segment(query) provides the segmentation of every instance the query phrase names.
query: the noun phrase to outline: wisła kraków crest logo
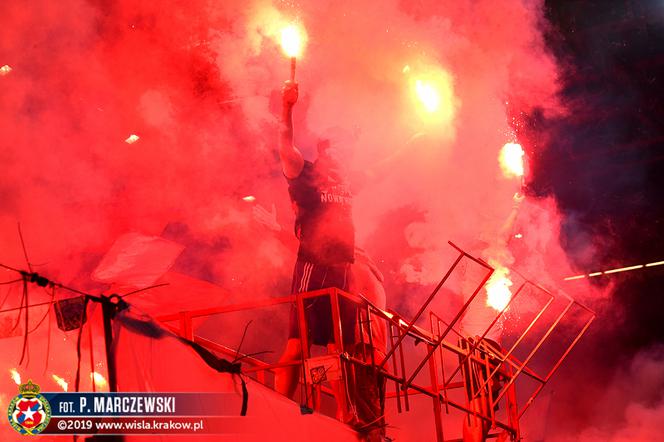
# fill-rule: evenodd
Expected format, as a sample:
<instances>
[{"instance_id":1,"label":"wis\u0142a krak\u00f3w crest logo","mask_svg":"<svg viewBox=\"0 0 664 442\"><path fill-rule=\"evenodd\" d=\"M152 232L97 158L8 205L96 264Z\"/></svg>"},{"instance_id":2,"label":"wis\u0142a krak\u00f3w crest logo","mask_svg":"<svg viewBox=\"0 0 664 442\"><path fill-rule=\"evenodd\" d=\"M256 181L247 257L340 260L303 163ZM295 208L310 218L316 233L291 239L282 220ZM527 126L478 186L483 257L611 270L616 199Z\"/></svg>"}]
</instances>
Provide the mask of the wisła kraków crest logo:
<instances>
[{"instance_id":1,"label":"wis\u0142a krak\u00f3w crest logo","mask_svg":"<svg viewBox=\"0 0 664 442\"><path fill-rule=\"evenodd\" d=\"M8 412L9 423L18 433L26 435L36 435L43 431L49 423L51 416L51 408L48 400L39 394L41 388L30 380L28 382L19 386L19 394L13 398L9 405Z\"/></svg>"}]
</instances>

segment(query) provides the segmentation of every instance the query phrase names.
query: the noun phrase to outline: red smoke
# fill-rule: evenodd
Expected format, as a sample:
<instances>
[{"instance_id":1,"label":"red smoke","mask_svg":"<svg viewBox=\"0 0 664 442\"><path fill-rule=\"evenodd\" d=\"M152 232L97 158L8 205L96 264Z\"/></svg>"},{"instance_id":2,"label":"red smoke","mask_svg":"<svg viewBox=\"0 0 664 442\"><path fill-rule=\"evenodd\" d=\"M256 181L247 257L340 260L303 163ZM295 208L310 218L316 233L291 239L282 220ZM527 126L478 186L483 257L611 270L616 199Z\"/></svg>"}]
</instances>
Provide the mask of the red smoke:
<instances>
[{"instance_id":1,"label":"red smoke","mask_svg":"<svg viewBox=\"0 0 664 442\"><path fill-rule=\"evenodd\" d=\"M441 276L451 252L447 240L471 249L477 240L491 242L509 213L521 181L503 177L497 158L504 143L519 141L530 156L538 140L520 140L511 115L538 107L547 115L565 112L557 100L557 64L545 47L542 35L544 21L541 1L314 1L297 4L279 1L194 1L78 0L67 2L36 0L28 5L13 1L0 3L0 65L11 65L12 71L0 77L0 156L4 168L0 182L0 231L3 247L0 262L25 268L16 226L20 222L31 262L50 279L82 288L95 286L88 277L117 238L128 232L167 237L187 248L176 270L216 282L231 293L226 299L209 299L209 305L287 294L295 247L292 231L293 216L276 152L278 92L291 67L274 37L275 24L295 19L307 29L309 39L296 68L301 97L296 109L296 142L309 160L315 156L314 139L328 128L339 126L354 134L355 143L346 153L352 169L366 174L353 206L358 240L386 273L388 289L407 287L422 293ZM563 277L573 274L558 241L559 219L554 200L526 200L516 225L523 237L514 253L514 266L546 285L561 286ZM420 76L444 82L445 119L426 119L414 100L411 83ZM414 309L418 302L388 291L388 305ZM17 365L16 353L2 353L0 371ZM19 306L18 294L7 301L5 308ZM153 315L172 312L163 303ZM5 394L12 394L13 384L2 382ZM587 301L597 293L579 290ZM140 138L132 144L124 142L133 133Z\"/></svg>"}]
</instances>

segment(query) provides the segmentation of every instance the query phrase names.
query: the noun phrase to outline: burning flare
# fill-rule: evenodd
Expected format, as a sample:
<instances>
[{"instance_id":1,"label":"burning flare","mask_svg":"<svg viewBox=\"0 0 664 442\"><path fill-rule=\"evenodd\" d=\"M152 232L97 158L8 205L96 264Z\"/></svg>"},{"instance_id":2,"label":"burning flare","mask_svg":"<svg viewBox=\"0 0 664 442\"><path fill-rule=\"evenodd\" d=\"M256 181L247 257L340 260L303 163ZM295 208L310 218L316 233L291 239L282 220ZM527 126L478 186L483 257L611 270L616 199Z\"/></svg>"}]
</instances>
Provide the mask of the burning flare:
<instances>
[{"instance_id":1,"label":"burning flare","mask_svg":"<svg viewBox=\"0 0 664 442\"><path fill-rule=\"evenodd\" d=\"M502 148L500 152L499 159L500 166L506 178L521 177L524 175L524 160L523 162L524 152L520 144L514 143L506 143Z\"/></svg>"},{"instance_id":2,"label":"burning flare","mask_svg":"<svg viewBox=\"0 0 664 442\"><path fill-rule=\"evenodd\" d=\"M418 131L421 123L427 126L429 132L435 128L434 132L442 131L449 137L454 138L454 121L460 102L454 91L454 84L452 75L440 65L417 62L417 65L406 64L402 69L402 74L405 78L407 86L407 93L415 108L413 114L417 117Z\"/></svg>"},{"instance_id":3,"label":"burning flare","mask_svg":"<svg viewBox=\"0 0 664 442\"><path fill-rule=\"evenodd\" d=\"M12 380L18 385L22 384L21 383L21 377L17 370L15 369L11 369L9 370Z\"/></svg>"},{"instance_id":4,"label":"burning flare","mask_svg":"<svg viewBox=\"0 0 664 442\"><path fill-rule=\"evenodd\" d=\"M426 110L430 113L436 112L440 107L441 101L441 97L439 92L433 84L420 80L416 80L415 85L415 91L417 96L419 100L423 105Z\"/></svg>"},{"instance_id":5,"label":"burning flare","mask_svg":"<svg viewBox=\"0 0 664 442\"><path fill-rule=\"evenodd\" d=\"M486 284L485 289L487 293L487 306L491 307L498 311L502 311L507 305L511 299L512 294L509 287L513 285L512 281L508 278L509 270L506 268L498 266L487 283Z\"/></svg>"},{"instance_id":6,"label":"burning flare","mask_svg":"<svg viewBox=\"0 0 664 442\"><path fill-rule=\"evenodd\" d=\"M307 39L307 34L303 28L295 24L289 24L281 30L281 46L284 53L289 57L298 57L302 54L303 47Z\"/></svg>"},{"instance_id":7,"label":"burning flare","mask_svg":"<svg viewBox=\"0 0 664 442\"><path fill-rule=\"evenodd\" d=\"M65 392L68 391L68 383L62 378L55 374L54 375L53 373L52 378Z\"/></svg>"}]
</instances>

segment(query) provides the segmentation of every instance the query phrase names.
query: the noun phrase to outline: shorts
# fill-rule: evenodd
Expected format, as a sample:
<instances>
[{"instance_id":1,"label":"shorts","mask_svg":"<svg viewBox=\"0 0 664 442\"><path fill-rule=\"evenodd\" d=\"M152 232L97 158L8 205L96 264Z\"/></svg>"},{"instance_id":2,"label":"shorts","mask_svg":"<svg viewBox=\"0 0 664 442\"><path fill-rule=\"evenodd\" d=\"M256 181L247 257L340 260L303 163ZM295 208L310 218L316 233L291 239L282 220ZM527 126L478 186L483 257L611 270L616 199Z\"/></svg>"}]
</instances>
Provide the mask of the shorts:
<instances>
[{"instance_id":1,"label":"shorts","mask_svg":"<svg viewBox=\"0 0 664 442\"><path fill-rule=\"evenodd\" d=\"M298 260L295 266L293 278L292 293L298 293L333 287L344 291L348 291L350 271L350 263L329 266L313 264L305 261ZM308 338L309 344L324 346L335 341L332 325L332 310L329 296L321 296L304 300L305 318L308 330ZM343 344L348 345L355 342L355 328L357 320L357 306L346 298L339 297L339 305L342 327ZM291 309L289 328L289 339L300 338L300 335L296 303Z\"/></svg>"}]
</instances>

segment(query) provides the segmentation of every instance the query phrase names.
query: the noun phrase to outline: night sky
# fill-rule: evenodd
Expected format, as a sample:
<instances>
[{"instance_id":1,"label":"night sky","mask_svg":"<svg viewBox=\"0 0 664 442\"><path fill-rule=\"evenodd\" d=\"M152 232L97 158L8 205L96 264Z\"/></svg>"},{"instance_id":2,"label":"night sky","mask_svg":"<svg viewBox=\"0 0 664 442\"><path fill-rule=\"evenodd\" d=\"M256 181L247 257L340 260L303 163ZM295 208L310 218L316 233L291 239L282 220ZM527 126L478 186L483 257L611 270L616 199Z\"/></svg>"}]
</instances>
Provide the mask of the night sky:
<instances>
[{"instance_id":1,"label":"night sky","mask_svg":"<svg viewBox=\"0 0 664 442\"><path fill-rule=\"evenodd\" d=\"M554 194L565 217L560 241L578 266L579 274L664 260L663 236L664 214L661 192L664 187L664 126L661 122L664 108L664 55L664 10L661 2L603 1L546 1L546 13L552 27L547 34L548 43L560 62L568 68L563 71L563 100L571 112L564 117L548 120L535 113L528 116L528 130L538 131L546 147L533 160L535 172L529 190L538 195ZM624 308L619 316L608 307L604 313L620 326L614 329L603 322L604 331L594 331L628 353L664 340L662 285L664 281L664 266L607 276L600 276L593 281L599 285L615 284L612 297ZM591 257L579 252L590 240L598 252Z\"/></svg>"}]
</instances>

